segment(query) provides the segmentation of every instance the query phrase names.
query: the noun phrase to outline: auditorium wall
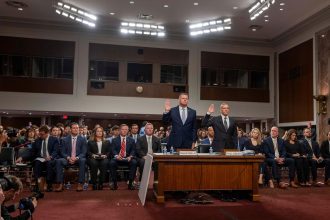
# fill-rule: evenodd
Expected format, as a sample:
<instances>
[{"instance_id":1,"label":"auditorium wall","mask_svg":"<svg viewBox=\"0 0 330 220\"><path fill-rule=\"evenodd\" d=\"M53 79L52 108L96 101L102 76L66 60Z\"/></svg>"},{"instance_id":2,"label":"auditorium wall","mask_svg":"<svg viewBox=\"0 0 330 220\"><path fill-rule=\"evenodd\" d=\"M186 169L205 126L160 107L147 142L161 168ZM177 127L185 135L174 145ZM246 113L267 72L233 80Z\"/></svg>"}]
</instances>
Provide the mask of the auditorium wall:
<instances>
[{"instance_id":1,"label":"auditorium wall","mask_svg":"<svg viewBox=\"0 0 330 220\"><path fill-rule=\"evenodd\" d=\"M44 29L40 29L29 27L5 26L0 29L0 36L11 36L31 38L70 41L75 42L74 71L73 82L73 94L53 94L9 92L0 92L0 99L7 101L0 104L0 109L49 111L80 112L96 112L138 114L162 114L164 106L165 98L151 98L87 95L89 56L89 44L92 43L133 46L157 48L185 50L189 51L188 78L188 83L190 98L190 106L197 110L198 115L203 116L212 102L218 107L223 100L213 101L200 99L200 94L201 76L200 72L202 51L268 56L270 57L269 88L269 102L250 102L228 101L231 107L233 116L239 117L270 118L274 118L274 75L273 48L262 45L257 46L253 43L237 43L229 41L225 43L204 42L200 40L192 39L177 40L161 39L148 40L136 39L127 36L117 37L105 34L101 34L73 31ZM171 101L173 106L177 104L177 99L172 98Z\"/></svg>"}]
</instances>

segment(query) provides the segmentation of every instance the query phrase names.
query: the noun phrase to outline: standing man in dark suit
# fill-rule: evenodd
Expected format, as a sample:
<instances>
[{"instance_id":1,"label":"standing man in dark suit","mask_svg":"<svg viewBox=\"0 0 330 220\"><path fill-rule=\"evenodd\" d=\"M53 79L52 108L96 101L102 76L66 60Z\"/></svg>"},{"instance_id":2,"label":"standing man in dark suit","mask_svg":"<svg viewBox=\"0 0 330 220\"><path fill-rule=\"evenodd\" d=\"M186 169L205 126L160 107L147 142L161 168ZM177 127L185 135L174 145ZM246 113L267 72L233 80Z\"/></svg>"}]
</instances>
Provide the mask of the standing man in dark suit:
<instances>
[{"instance_id":1,"label":"standing man in dark suit","mask_svg":"<svg viewBox=\"0 0 330 220\"><path fill-rule=\"evenodd\" d=\"M179 105L175 107L171 108L170 100L166 100L165 105L165 111L162 118L164 124L172 124L172 128L167 146L169 147L173 146L176 149L181 148L194 148L196 137L196 130L197 132L196 123L196 111L188 106L189 97L187 93L181 93L179 96Z\"/></svg>"},{"instance_id":2,"label":"standing man in dark suit","mask_svg":"<svg viewBox=\"0 0 330 220\"><path fill-rule=\"evenodd\" d=\"M281 181L281 177L280 166L285 166L289 168L289 173L290 185L294 188L299 187L294 183L295 173L295 164L294 159L286 157L287 155L284 144L284 140L278 136L278 128L274 126L271 129L271 136L265 139L262 144L262 148L265 154L265 158L266 165L272 168L272 173L273 177L277 182L279 188L285 189L286 185ZM269 174L267 169L265 169L265 177L266 181L268 181L271 188L274 188L273 181L269 178Z\"/></svg>"},{"instance_id":3,"label":"standing man in dark suit","mask_svg":"<svg viewBox=\"0 0 330 220\"><path fill-rule=\"evenodd\" d=\"M327 140L326 140L322 142L320 152L321 150L321 160L324 160L325 166L325 182L323 182L327 185L330 185L330 179L329 181L330 175L330 130L327 134Z\"/></svg>"},{"instance_id":4,"label":"standing man in dark suit","mask_svg":"<svg viewBox=\"0 0 330 220\"><path fill-rule=\"evenodd\" d=\"M237 127L236 123L233 118L229 117L229 115L230 109L228 104L223 102L220 106L220 116L211 117L211 114L214 113L214 104L211 104L208 110L208 111L202 121L202 127L207 127L212 126L214 130L214 139L212 143L213 150L216 152L224 151L224 149L234 149L236 148L234 139L235 140L237 137Z\"/></svg>"},{"instance_id":5,"label":"standing man in dark suit","mask_svg":"<svg viewBox=\"0 0 330 220\"><path fill-rule=\"evenodd\" d=\"M141 180L146 157L147 154L151 154L156 153L161 151L161 143L159 138L153 135L154 129L153 124L149 123L148 122L145 126L145 135L139 138L137 142L136 151L137 155L137 159L140 172L140 182Z\"/></svg>"},{"instance_id":6,"label":"standing man in dark suit","mask_svg":"<svg viewBox=\"0 0 330 220\"><path fill-rule=\"evenodd\" d=\"M118 165L128 165L129 167L129 180L128 189L133 190L135 189L133 185L133 181L135 177L137 166L137 162L135 158L136 145L134 139L130 138L132 137L127 136L128 132L128 127L125 123L120 126L120 135L112 140L111 146L112 152L113 150L112 155L114 155L110 162L110 167L112 182L111 188L112 190L116 190L118 189L117 180L117 171Z\"/></svg>"},{"instance_id":7,"label":"standing man in dark suit","mask_svg":"<svg viewBox=\"0 0 330 220\"><path fill-rule=\"evenodd\" d=\"M71 134L63 138L60 154L61 154L61 158L56 160L56 180L59 185L54 191L62 191L63 185L63 177L64 173L63 168L68 165L79 164L79 173L77 191L83 191L83 184L85 180L85 168L86 160L87 144L86 139L79 135L79 125L76 123L72 123L70 127L71 127Z\"/></svg>"},{"instance_id":8,"label":"standing man in dark suit","mask_svg":"<svg viewBox=\"0 0 330 220\"><path fill-rule=\"evenodd\" d=\"M49 128L47 126L43 126L39 128L39 136L32 145L31 151L31 155L34 165L34 174L36 181L36 191L43 190L42 170L46 170L46 175L47 191L52 191L52 184L54 173L55 162L58 157L59 141L57 137L50 136L49 132ZM15 162L21 162L22 158L21 157Z\"/></svg>"}]
</instances>

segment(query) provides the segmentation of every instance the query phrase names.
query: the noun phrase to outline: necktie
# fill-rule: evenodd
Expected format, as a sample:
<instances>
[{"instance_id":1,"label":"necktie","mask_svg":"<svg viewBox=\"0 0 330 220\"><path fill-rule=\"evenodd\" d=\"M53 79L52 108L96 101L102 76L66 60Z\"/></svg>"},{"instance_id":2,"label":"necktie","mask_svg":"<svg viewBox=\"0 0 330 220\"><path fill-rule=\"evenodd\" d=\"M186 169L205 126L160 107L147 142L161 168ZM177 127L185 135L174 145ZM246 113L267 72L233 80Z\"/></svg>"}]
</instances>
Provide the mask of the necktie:
<instances>
[{"instance_id":1,"label":"necktie","mask_svg":"<svg viewBox=\"0 0 330 220\"><path fill-rule=\"evenodd\" d=\"M227 117L226 115L224 118L224 125L226 132L228 130L228 126Z\"/></svg>"},{"instance_id":2,"label":"necktie","mask_svg":"<svg viewBox=\"0 0 330 220\"><path fill-rule=\"evenodd\" d=\"M182 108L182 116L181 120L182 118L182 123L184 124L186 120L186 113L185 108Z\"/></svg>"},{"instance_id":3,"label":"necktie","mask_svg":"<svg viewBox=\"0 0 330 220\"><path fill-rule=\"evenodd\" d=\"M123 138L121 144L120 155L123 159L124 158L126 153L125 150L126 152L126 147L125 138Z\"/></svg>"},{"instance_id":4,"label":"necktie","mask_svg":"<svg viewBox=\"0 0 330 220\"><path fill-rule=\"evenodd\" d=\"M76 157L76 137L73 137L72 140L72 146L71 157Z\"/></svg>"},{"instance_id":5,"label":"necktie","mask_svg":"<svg viewBox=\"0 0 330 220\"><path fill-rule=\"evenodd\" d=\"M147 136L148 148L148 153L151 154L153 153L152 148L152 143L151 136Z\"/></svg>"},{"instance_id":6,"label":"necktie","mask_svg":"<svg viewBox=\"0 0 330 220\"><path fill-rule=\"evenodd\" d=\"M307 139L309 145L311 149L313 156L314 157L315 157L315 153L314 155L312 144L311 139Z\"/></svg>"},{"instance_id":7,"label":"necktie","mask_svg":"<svg viewBox=\"0 0 330 220\"><path fill-rule=\"evenodd\" d=\"M279 158L279 154L277 140L275 139L273 139L274 149L276 159L277 158Z\"/></svg>"},{"instance_id":8,"label":"necktie","mask_svg":"<svg viewBox=\"0 0 330 220\"><path fill-rule=\"evenodd\" d=\"M42 147L42 157L45 158L47 157L46 140L43 140Z\"/></svg>"}]
</instances>

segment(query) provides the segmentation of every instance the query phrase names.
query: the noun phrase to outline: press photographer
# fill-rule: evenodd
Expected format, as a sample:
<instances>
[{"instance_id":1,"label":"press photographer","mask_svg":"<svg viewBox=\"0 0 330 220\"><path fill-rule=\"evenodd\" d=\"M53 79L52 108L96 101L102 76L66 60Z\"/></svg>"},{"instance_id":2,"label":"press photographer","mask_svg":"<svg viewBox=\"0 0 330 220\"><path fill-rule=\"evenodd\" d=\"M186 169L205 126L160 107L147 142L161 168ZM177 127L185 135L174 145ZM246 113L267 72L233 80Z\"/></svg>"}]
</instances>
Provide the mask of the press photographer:
<instances>
[{"instance_id":1,"label":"press photographer","mask_svg":"<svg viewBox=\"0 0 330 220\"><path fill-rule=\"evenodd\" d=\"M32 214L34 211L37 205L37 198L35 197L30 197L21 199L19 203L7 206L4 204L7 202L15 199L15 197L19 195L23 189L23 187L22 183L19 178L18 178L14 176L10 176L4 175L6 176L0 177L0 187L1 185L0 191L1 213L1 215L2 219L7 220L26 220L31 218L32 220ZM9 213L15 212L18 209L20 209L20 213L18 216L12 217Z\"/></svg>"}]
</instances>

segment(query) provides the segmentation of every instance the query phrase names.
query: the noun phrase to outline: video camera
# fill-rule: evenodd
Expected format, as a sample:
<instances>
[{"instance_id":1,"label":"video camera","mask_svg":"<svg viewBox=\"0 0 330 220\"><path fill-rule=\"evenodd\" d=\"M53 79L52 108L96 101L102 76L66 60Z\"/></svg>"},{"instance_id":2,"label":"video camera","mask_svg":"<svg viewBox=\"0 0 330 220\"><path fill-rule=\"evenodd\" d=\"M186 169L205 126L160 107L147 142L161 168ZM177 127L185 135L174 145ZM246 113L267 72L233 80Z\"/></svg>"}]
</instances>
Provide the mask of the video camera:
<instances>
[{"instance_id":1,"label":"video camera","mask_svg":"<svg viewBox=\"0 0 330 220\"><path fill-rule=\"evenodd\" d=\"M11 189L19 190L18 189L19 186L13 182L10 175L4 175L4 173L2 172L0 172L0 184L3 191L7 191Z\"/></svg>"}]
</instances>

